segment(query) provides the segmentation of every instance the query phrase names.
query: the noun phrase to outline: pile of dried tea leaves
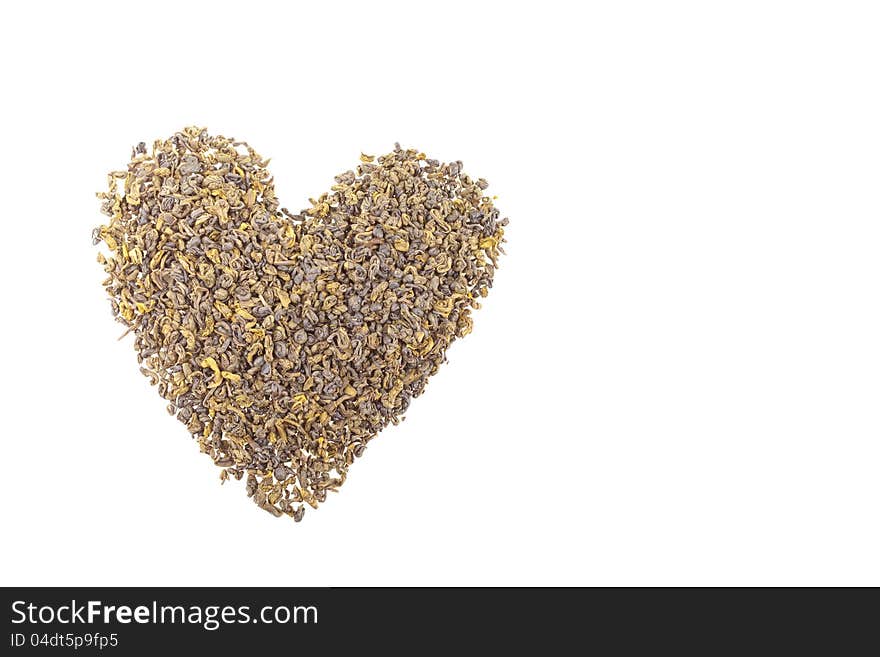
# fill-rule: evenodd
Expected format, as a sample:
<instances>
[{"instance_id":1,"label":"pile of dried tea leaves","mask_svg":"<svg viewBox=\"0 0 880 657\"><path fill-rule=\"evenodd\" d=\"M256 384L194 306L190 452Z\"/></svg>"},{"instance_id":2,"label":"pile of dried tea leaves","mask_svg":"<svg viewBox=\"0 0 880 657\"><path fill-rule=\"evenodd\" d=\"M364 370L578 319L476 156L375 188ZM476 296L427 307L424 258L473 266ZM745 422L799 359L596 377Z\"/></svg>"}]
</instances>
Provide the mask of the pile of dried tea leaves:
<instances>
[{"instance_id":1,"label":"pile of dried tea leaves","mask_svg":"<svg viewBox=\"0 0 880 657\"><path fill-rule=\"evenodd\" d=\"M491 286L506 222L484 193L487 183L464 175L461 162L442 164L417 151L400 149L378 158L363 155L357 169L337 176L334 185L297 216L279 208L267 162L245 143L189 127L149 149L142 143L133 150L128 169L109 173L109 191L99 194L109 222L94 230L95 243L105 242L110 255L98 254L108 276L105 283L115 316L132 330L140 368L221 471L221 479L246 477L246 491L263 510L301 520L306 503L315 508L344 483L350 465L377 433L400 418L444 360L448 345L472 329L471 312Z\"/></svg>"}]
</instances>

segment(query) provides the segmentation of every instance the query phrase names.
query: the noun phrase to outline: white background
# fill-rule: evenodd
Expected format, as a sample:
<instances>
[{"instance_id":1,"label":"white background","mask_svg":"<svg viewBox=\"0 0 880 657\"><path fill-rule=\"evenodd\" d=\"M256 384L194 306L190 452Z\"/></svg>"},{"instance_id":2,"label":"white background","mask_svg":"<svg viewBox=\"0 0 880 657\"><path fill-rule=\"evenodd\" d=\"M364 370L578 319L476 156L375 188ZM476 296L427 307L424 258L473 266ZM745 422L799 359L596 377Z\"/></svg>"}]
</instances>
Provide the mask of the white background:
<instances>
[{"instance_id":1,"label":"white background","mask_svg":"<svg viewBox=\"0 0 880 657\"><path fill-rule=\"evenodd\" d=\"M880 23L871 3L812 2L418 3L155 3L5 3L1 9L2 117L2 439L0 583L126 585L661 585L880 585L880 257ZM137 370L130 339L112 319L89 232L102 221L94 194L105 186L105 172L127 164L131 144L168 136L189 123L248 141L271 160L282 204L299 210L365 153L387 152L396 140L487 177L510 224L506 257L470 336L452 346L448 363L413 404L403 425L385 430L356 464L341 492L298 524L258 511L235 482L220 487L216 470Z\"/></svg>"}]
</instances>

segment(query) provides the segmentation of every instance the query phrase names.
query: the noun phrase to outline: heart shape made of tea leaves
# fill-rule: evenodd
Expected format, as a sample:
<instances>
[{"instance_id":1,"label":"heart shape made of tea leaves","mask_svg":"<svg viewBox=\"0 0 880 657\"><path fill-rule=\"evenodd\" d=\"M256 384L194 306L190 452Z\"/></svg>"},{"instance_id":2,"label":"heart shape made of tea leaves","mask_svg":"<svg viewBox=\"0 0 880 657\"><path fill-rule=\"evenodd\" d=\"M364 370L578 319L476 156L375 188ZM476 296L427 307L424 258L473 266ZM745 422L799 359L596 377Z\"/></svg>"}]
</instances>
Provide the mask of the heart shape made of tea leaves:
<instances>
[{"instance_id":1,"label":"heart shape made of tea leaves","mask_svg":"<svg viewBox=\"0 0 880 657\"><path fill-rule=\"evenodd\" d=\"M94 230L94 240L110 250L97 256L109 276L104 282L115 316L132 332L140 368L221 471L221 480L246 478L246 491L264 511L301 520L306 505L316 507L344 483L351 463L386 425L397 422L442 363L449 345L472 330L471 312L491 287L506 223L485 193L486 181L468 178L459 162L443 164L419 152L399 148L378 158L363 155L357 168L336 176L334 185L297 215L279 207L267 162L246 143L208 134L203 128L187 128L148 149L142 142L133 151L127 168L109 173L109 190L98 195L110 221Z\"/></svg>"}]
</instances>

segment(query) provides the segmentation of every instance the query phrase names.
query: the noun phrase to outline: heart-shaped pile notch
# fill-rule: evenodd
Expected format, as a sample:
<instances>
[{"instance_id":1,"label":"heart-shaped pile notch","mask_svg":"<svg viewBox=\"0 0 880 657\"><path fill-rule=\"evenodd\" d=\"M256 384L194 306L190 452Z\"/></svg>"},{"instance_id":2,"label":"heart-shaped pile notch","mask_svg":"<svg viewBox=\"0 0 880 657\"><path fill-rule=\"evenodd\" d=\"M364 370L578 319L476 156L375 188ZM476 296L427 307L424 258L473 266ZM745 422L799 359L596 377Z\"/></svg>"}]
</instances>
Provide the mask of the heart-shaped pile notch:
<instances>
[{"instance_id":1,"label":"heart-shaped pile notch","mask_svg":"<svg viewBox=\"0 0 880 657\"><path fill-rule=\"evenodd\" d=\"M398 421L444 360L448 345L472 330L471 311L491 287L506 223L484 191L487 183L464 175L461 162L442 164L415 150L400 149L378 158L362 155L357 169L337 176L330 191L311 201L311 207L295 215L279 207L267 162L244 142L208 134L205 129L186 128L169 139L156 141L150 152L142 142L134 149L127 169L109 173L109 191L99 194L109 222L95 230L95 243L104 242L110 253L97 256L109 275L105 282L115 316L131 330L141 369L221 471L221 480L246 478L246 491L264 511L301 520L306 504L315 508L344 483L349 467L381 429Z\"/></svg>"}]
</instances>

